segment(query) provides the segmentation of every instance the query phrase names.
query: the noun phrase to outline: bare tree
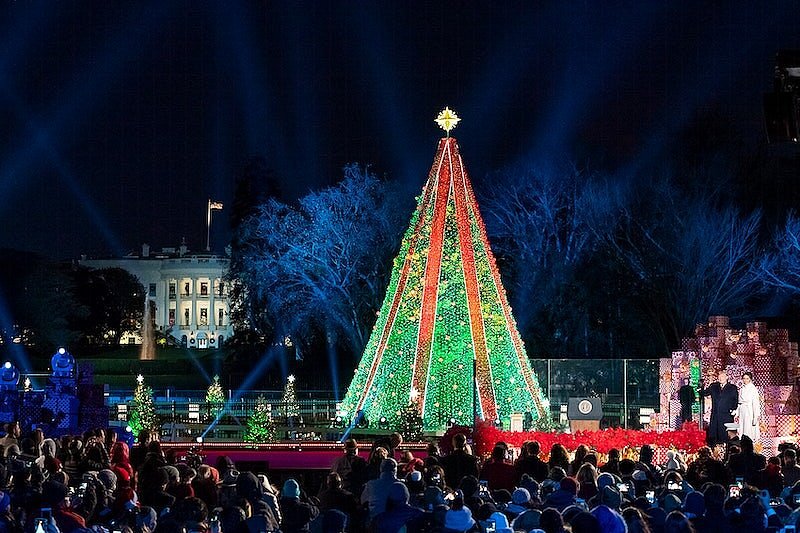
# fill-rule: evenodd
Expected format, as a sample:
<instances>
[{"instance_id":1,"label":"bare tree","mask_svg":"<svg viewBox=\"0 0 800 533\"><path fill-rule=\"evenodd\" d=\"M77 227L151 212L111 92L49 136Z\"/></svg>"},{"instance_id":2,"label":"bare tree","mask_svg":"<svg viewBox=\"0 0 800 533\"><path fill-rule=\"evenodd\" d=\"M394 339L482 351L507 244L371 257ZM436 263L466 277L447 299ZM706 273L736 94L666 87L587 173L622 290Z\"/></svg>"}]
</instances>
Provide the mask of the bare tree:
<instances>
[{"instance_id":1,"label":"bare tree","mask_svg":"<svg viewBox=\"0 0 800 533\"><path fill-rule=\"evenodd\" d=\"M551 355L555 352L589 353L589 314L587 302L580 295L579 276L597 247L598 239L590 224L601 219L611 224L614 216L606 199L610 193L606 183L597 176L589 175L571 167L556 172L540 173L529 167L518 167L505 170L493 176L481 203L493 249L498 258L518 321L534 351Z\"/></svg>"},{"instance_id":2,"label":"bare tree","mask_svg":"<svg viewBox=\"0 0 800 533\"><path fill-rule=\"evenodd\" d=\"M638 308L646 315L654 333L660 336L665 350L677 348L682 337L690 333L695 324L706 320L709 315L718 313L740 318L747 311L747 306L763 289L759 274L753 266L759 264L761 256L758 240L760 212L743 215L732 205L716 206L710 197L700 195L689 197L682 195L665 179L641 188L618 204L620 216L615 226L597 224L593 227L627 277Z\"/></svg>"},{"instance_id":3,"label":"bare tree","mask_svg":"<svg viewBox=\"0 0 800 533\"><path fill-rule=\"evenodd\" d=\"M800 218L793 212L788 218L783 228L775 236L772 250L764 256L759 269L763 281L767 284L794 294L800 293Z\"/></svg>"},{"instance_id":4,"label":"bare tree","mask_svg":"<svg viewBox=\"0 0 800 533\"><path fill-rule=\"evenodd\" d=\"M392 256L396 251L402 225L403 214L407 213L390 187L363 168L353 165L345 168L343 181L336 186L310 193L301 199L295 208L273 199L260 206L257 214L244 223L242 240L248 244L243 247L241 266L237 275L245 290L241 304L247 306L251 322L262 329L272 329L279 335L294 335L299 342L317 332L343 340L355 354L364 346L385 292Z\"/></svg>"}]
</instances>

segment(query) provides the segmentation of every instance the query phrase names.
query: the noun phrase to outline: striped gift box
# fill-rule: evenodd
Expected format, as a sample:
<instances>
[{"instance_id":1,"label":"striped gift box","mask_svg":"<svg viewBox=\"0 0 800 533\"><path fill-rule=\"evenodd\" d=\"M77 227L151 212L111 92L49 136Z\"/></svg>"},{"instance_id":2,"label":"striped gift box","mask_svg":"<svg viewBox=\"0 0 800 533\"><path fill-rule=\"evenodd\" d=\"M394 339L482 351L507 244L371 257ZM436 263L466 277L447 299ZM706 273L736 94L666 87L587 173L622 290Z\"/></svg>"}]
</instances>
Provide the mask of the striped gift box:
<instances>
[{"instance_id":1,"label":"striped gift box","mask_svg":"<svg viewBox=\"0 0 800 533\"><path fill-rule=\"evenodd\" d=\"M792 436L796 436L800 427L800 415L798 414L775 415L776 431L775 435L785 437Z\"/></svg>"}]
</instances>

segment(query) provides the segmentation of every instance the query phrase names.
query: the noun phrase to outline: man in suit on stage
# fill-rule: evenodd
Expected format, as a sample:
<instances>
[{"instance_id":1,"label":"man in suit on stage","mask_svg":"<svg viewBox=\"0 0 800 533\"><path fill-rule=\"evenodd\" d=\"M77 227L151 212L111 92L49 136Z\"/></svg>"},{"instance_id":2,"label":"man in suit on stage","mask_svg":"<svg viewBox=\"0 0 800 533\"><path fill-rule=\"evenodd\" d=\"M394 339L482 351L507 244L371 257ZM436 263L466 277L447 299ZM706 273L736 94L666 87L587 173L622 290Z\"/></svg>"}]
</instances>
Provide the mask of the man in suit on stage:
<instances>
[{"instance_id":1,"label":"man in suit on stage","mask_svg":"<svg viewBox=\"0 0 800 533\"><path fill-rule=\"evenodd\" d=\"M734 385L728 382L728 377L725 370L721 370L718 374L718 381L699 391L702 396L710 396L712 401L712 407L710 421L707 430L707 443L712 447L718 444L725 444L728 439L725 424L733 421L734 413L738 407L738 388Z\"/></svg>"}]
</instances>

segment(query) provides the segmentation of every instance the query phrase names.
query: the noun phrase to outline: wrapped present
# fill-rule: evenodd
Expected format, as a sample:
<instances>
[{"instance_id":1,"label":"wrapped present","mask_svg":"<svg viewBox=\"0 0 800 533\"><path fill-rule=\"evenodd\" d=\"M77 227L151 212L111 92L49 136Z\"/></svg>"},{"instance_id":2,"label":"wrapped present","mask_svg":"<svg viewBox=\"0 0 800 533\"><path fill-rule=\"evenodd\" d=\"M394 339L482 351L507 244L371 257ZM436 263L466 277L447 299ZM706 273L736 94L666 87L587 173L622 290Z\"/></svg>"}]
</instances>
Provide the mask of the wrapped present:
<instances>
[{"instance_id":1,"label":"wrapped present","mask_svg":"<svg viewBox=\"0 0 800 533\"><path fill-rule=\"evenodd\" d=\"M776 402L785 403L796 394L795 387L792 385L779 385L775 386L769 386L757 387L761 392L762 398L765 403L770 402Z\"/></svg>"},{"instance_id":2,"label":"wrapped present","mask_svg":"<svg viewBox=\"0 0 800 533\"><path fill-rule=\"evenodd\" d=\"M790 436L800 434L800 415L796 414L790 414L786 415L775 415L775 420L776 436Z\"/></svg>"},{"instance_id":3,"label":"wrapped present","mask_svg":"<svg viewBox=\"0 0 800 533\"><path fill-rule=\"evenodd\" d=\"M772 329L767 331L766 337L768 342L784 343L789 341L788 329Z\"/></svg>"},{"instance_id":4,"label":"wrapped present","mask_svg":"<svg viewBox=\"0 0 800 533\"><path fill-rule=\"evenodd\" d=\"M762 413L765 415L779 415L794 414L796 411L796 402L789 403L789 402L784 403L774 401L770 402L765 402L762 406Z\"/></svg>"},{"instance_id":5,"label":"wrapped present","mask_svg":"<svg viewBox=\"0 0 800 533\"><path fill-rule=\"evenodd\" d=\"M745 368L752 371L754 367L754 356L751 354L738 354L731 357L734 362L735 360L735 365Z\"/></svg>"},{"instance_id":6,"label":"wrapped present","mask_svg":"<svg viewBox=\"0 0 800 533\"><path fill-rule=\"evenodd\" d=\"M789 398L783 405L783 414L800 414L800 398L796 397Z\"/></svg>"},{"instance_id":7,"label":"wrapped present","mask_svg":"<svg viewBox=\"0 0 800 533\"><path fill-rule=\"evenodd\" d=\"M760 437L758 442L755 447L757 452L763 454L768 457L777 455L778 451L778 446L782 439L762 434Z\"/></svg>"},{"instance_id":8,"label":"wrapped present","mask_svg":"<svg viewBox=\"0 0 800 533\"><path fill-rule=\"evenodd\" d=\"M678 428L681 424L680 418L681 408L681 403L677 400L670 400L669 409L669 417L668 421L671 428Z\"/></svg>"},{"instance_id":9,"label":"wrapped present","mask_svg":"<svg viewBox=\"0 0 800 533\"><path fill-rule=\"evenodd\" d=\"M730 327L730 321L728 316L720 315L713 315L709 317L709 325L720 326L726 328Z\"/></svg>"},{"instance_id":10,"label":"wrapped present","mask_svg":"<svg viewBox=\"0 0 800 533\"><path fill-rule=\"evenodd\" d=\"M782 384L786 378L786 373L785 360L778 357L760 357L756 356L754 359L754 371L756 375L756 381L766 385L775 385Z\"/></svg>"}]
</instances>

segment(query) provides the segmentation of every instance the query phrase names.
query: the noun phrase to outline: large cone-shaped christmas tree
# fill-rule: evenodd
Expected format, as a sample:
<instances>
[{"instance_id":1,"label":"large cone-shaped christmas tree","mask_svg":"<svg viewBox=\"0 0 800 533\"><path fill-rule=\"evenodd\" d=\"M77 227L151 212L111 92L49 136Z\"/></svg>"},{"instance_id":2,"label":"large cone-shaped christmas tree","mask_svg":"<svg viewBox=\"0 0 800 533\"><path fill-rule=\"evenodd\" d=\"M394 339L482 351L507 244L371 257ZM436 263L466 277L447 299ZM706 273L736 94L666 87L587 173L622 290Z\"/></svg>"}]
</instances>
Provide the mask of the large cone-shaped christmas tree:
<instances>
[{"instance_id":1,"label":"large cone-shaped christmas tree","mask_svg":"<svg viewBox=\"0 0 800 533\"><path fill-rule=\"evenodd\" d=\"M441 430L452 419L461 424L473 424L473 413L485 420L501 419L506 427L512 413L530 413L534 419L548 415L549 407L529 362L506 296L485 229L455 138L449 137L449 131L459 119L447 108L436 121L448 132L448 137L440 139L432 168L394 264L388 289L374 328L341 407L341 416L352 422L360 410L372 425L385 416L388 427L398 427L410 404L415 405L422 416L426 431ZM474 400L475 385L477 389L477 406Z\"/></svg>"}]
</instances>

